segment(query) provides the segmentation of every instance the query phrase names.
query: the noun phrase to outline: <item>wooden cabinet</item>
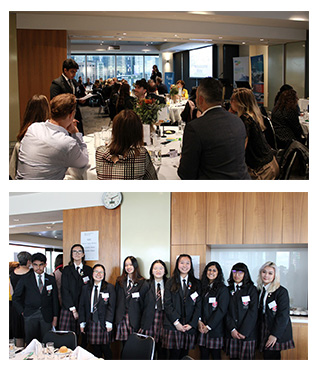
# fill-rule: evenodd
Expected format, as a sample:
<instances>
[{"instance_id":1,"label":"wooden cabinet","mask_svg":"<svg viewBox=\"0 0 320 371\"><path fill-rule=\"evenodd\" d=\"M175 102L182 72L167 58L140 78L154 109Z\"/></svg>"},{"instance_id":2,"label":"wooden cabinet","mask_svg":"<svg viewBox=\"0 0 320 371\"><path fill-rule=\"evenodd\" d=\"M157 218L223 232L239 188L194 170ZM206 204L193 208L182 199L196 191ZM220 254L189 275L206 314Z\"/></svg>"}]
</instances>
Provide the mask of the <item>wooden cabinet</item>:
<instances>
[{"instance_id":1,"label":"wooden cabinet","mask_svg":"<svg viewBox=\"0 0 320 371\"><path fill-rule=\"evenodd\" d=\"M283 193L283 243L308 243L308 193Z\"/></svg>"},{"instance_id":2,"label":"wooden cabinet","mask_svg":"<svg viewBox=\"0 0 320 371\"><path fill-rule=\"evenodd\" d=\"M281 359L286 360L307 360L308 358L308 324L306 323L292 323L293 339L295 344L295 348L281 352Z\"/></svg>"}]
</instances>

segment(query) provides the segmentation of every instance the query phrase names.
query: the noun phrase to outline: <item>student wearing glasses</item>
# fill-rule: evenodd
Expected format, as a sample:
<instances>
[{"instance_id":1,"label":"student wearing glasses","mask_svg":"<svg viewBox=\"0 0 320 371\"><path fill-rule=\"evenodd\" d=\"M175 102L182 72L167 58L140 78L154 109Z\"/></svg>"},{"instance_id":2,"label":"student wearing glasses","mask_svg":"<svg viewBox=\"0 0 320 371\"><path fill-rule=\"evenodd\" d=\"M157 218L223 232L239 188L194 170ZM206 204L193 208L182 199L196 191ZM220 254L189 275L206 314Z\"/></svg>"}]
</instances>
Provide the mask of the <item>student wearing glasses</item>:
<instances>
[{"instance_id":1,"label":"student wearing glasses","mask_svg":"<svg viewBox=\"0 0 320 371\"><path fill-rule=\"evenodd\" d=\"M114 316L115 310L116 298L114 286L105 280L106 273L104 265L96 264L93 268L92 280L89 284L82 287L82 291L80 299L79 310L80 331L87 334L87 341L93 348L93 353L97 358L112 359L112 353L110 348L110 344L113 340L113 332L112 334Z\"/></svg>"},{"instance_id":2,"label":"student wearing glasses","mask_svg":"<svg viewBox=\"0 0 320 371\"><path fill-rule=\"evenodd\" d=\"M257 290L252 281L250 275L248 268L244 263L237 263L232 267L228 281L229 285L228 287L230 300L229 305L228 312L226 316L226 354L230 356L230 359L234 359L249 360L254 359L255 353L256 335L257 330L258 302L258 295Z\"/></svg>"},{"instance_id":3,"label":"student wearing glasses","mask_svg":"<svg viewBox=\"0 0 320 371\"><path fill-rule=\"evenodd\" d=\"M62 305L59 324L59 330L68 331L72 331L79 334L79 327L78 323L79 313L78 315L80 295L83 286L89 284L90 280L92 277L92 268L85 264L85 254L83 246L80 244L75 244L71 247L70 254L70 260L68 265L63 268L61 279L61 291ZM83 335L81 345L85 348L85 338Z\"/></svg>"}]
</instances>

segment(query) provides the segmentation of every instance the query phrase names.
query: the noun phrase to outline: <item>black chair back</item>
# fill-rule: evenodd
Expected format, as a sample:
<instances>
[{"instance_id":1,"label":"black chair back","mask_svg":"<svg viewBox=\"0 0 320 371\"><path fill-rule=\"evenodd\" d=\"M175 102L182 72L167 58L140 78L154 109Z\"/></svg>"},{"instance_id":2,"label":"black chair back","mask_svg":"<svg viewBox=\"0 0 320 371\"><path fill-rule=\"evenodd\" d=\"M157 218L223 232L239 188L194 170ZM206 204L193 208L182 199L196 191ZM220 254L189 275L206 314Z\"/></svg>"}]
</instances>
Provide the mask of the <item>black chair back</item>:
<instances>
[{"instance_id":1,"label":"black chair back","mask_svg":"<svg viewBox=\"0 0 320 371\"><path fill-rule=\"evenodd\" d=\"M71 331L48 331L44 336L42 342L45 343L50 342L54 342L54 347L56 348L60 348L61 346L65 346L72 350L74 350L77 346L77 338L75 333Z\"/></svg>"},{"instance_id":2,"label":"black chair back","mask_svg":"<svg viewBox=\"0 0 320 371\"><path fill-rule=\"evenodd\" d=\"M128 339L125 344L122 352L121 359L124 360L153 360L154 354L155 342L153 337L140 334L136 333L132 333L134 334L129 335Z\"/></svg>"},{"instance_id":3,"label":"black chair back","mask_svg":"<svg viewBox=\"0 0 320 371\"><path fill-rule=\"evenodd\" d=\"M263 132L267 141L271 148L275 150L276 151L278 151L277 141L275 131L271 121L268 117L264 116L263 115L264 124L266 128L264 132Z\"/></svg>"}]
</instances>

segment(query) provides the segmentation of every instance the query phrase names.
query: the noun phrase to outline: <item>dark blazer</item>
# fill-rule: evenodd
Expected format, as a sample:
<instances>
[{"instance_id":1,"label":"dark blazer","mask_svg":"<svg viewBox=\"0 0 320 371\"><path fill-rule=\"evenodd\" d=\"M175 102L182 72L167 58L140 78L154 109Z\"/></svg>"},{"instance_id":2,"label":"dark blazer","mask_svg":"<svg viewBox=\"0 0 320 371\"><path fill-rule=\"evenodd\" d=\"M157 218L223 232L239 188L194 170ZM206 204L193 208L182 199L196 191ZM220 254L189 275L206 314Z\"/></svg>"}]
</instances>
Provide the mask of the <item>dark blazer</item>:
<instances>
[{"instance_id":1,"label":"dark blazer","mask_svg":"<svg viewBox=\"0 0 320 371\"><path fill-rule=\"evenodd\" d=\"M52 83L50 87L50 99L58 95L68 93L73 94L73 90L64 77L62 75L52 81ZM78 104L77 102L76 110L75 119L79 121L77 125L78 130L83 134L84 134L82 122L82 117L80 109ZM72 80L75 90L76 94L77 92L77 88L78 84L76 80L74 79Z\"/></svg>"},{"instance_id":2,"label":"dark blazer","mask_svg":"<svg viewBox=\"0 0 320 371\"><path fill-rule=\"evenodd\" d=\"M130 296L126 299L126 287L121 287L119 282L116 282L115 288L117 300L116 301L116 310L115 323L119 324L125 316L126 308L128 308L129 320L131 326L136 333L140 329L141 319L142 314L145 300L145 296L148 290L148 284L144 279L134 283L131 292ZM137 297L135 293L140 293Z\"/></svg>"},{"instance_id":3,"label":"dark blazer","mask_svg":"<svg viewBox=\"0 0 320 371\"><path fill-rule=\"evenodd\" d=\"M59 313L59 309L58 292L54 276L49 275L45 273L45 281L41 295L40 293L33 269L27 275L22 276L17 285L13 295L13 304L19 314L23 314L24 318L32 315L36 310L40 309L45 322L52 323L53 317L57 317Z\"/></svg>"},{"instance_id":4,"label":"dark blazer","mask_svg":"<svg viewBox=\"0 0 320 371\"><path fill-rule=\"evenodd\" d=\"M101 287L97 306L99 321L103 328L105 328L105 322L107 321L113 323L114 319L116 300L115 287L111 284L107 282L104 288L102 283ZM91 315L91 298L92 290L94 286L91 282L88 284L83 286L81 295L80 299L79 310L79 323L84 322L88 323L90 319ZM102 293L109 294L109 297L103 297Z\"/></svg>"},{"instance_id":5,"label":"dark blazer","mask_svg":"<svg viewBox=\"0 0 320 371\"><path fill-rule=\"evenodd\" d=\"M208 293L202 292L202 311L201 315L202 321L205 325L207 325L212 329L208 332L210 337L215 338L224 336L225 332L224 325L224 320L228 310L229 300L229 292L226 286L224 285L218 288L216 292L211 288ZM213 298L216 298L215 303Z\"/></svg>"},{"instance_id":6,"label":"dark blazer","mask_svg":"<svg viewBox=\"0 0 320 371\"><path fill-rule=\"evenodd\" d=\"M61 279L61 288L62 308L67 310L71 307L75 306L78 311L80 297L83 285L89 284L90 282L89 280L85 281L87 276L90 280L92 277L92 267L85 265L83 265L83 269L82 276L79 275L75 268L74 264L68 265L63 268Z\"/></svg>"},{"instance_id":7,"label":"dark blazer","mask_svg":"<svg viewBox=\"0 0 320 371\"><path fill-rule=\"evenodd\" d=\"M210 110L203 116L189 122L186 126L184 132L182 152L178 173L181 179L250 179L245 161L245 147L246 131L242 120L235 115L228 112L223 107L218 107Z\"/></svg>"},{"instance_id":8,"label":"dark blazer","mask_svg":"<svg viewBox=\"0 0 320 371\"><path fill-rule=\"evenodd\" d=\"M239 332L246 337L245 341L248 340L256 340L257 334L258 301L258 295L256 287L253 285L242 285L240 291L234 293L234 286L233 284L228 287L230 298L228 312L226 318L226 334L228 338L231 338L231 331L235 328ZM248 296L250 297L250 301L243 302L244 298Z\"/></svg>"},{"instance_id":9,"label":"dark blazer","mask_svg":"<svg viewBox=\"0 0 320 371\"><path fill-rule=\"evenodd\" d=\"M178 319L182 325L188 324L193 327L188 331L188 334L195 334L197 330L198 322L199 318L201 315L201 288L200 281L196 279L196 283L192 285L190 281L188 281L187 286L187 291L185 305L184 302L182 288L179 289L178 292L172 292L171 289L173 283L174 278L172 276L167 282L165 286L165 311L164 328L176 331L176 329L173 323ZM195 295L193 300L191 295ZM198 296L195 298L196 294L197 292Z\"/></svg>"},{"instance_id":10,"label":"dark blazer","mask_svg":"<svg viewBox=\"0 0 320 371\"><path fill-rule=\"evenodd\" d=\"M266 300L266 304L265 313L267 321L267 326L270 331L271 335L277 337L277 342L280 343L286 342L292 339L292 327L290 317L290 308L289 297L287 289L282 286L280 286L277 290L272 293L269 293ZM273 302L276 302L276 307L270 309L269 304ZM259 326L261 326L261 322L262 318L261 313L259 313ZM260 297L260 290L259 295Z\"/></svg>"},{"instance_id":11,"label":"dark blazer","mask_svg":"<svg viewBox=\"0 0 320 371\"><path fill-rule=\"evenodd\" d=\"M141 328L145 330L149 330L154 320L155 312L156 300L156 296L155 281L153 280L149 280L147 281L148 285L148 290L145 297L143 312L141 320ZM163 298L163 303L164 301L164 296Z\"/></svg>"}]
</instances>

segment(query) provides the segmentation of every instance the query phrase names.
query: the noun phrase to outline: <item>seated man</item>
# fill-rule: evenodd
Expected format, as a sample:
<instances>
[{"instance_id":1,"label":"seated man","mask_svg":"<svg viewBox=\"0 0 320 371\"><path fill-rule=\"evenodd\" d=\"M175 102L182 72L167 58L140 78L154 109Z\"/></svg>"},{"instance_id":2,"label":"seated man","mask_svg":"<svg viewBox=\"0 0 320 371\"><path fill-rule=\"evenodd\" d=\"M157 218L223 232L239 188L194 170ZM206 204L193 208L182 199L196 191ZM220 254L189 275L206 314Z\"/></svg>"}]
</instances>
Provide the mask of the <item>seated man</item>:
<instances>
[{"instance_id":1,"label":"seated man","mask_svg":"<svg viewBox=\"0 0 320 371\"><path fill-rule=\"evenodd\" d=\"M242 120L223 109L221 105L222 99L222 86L220 82L213 78L203 78L200 83L196 93L196 98L197 108L203 113L200 117L191 121L186 125L183 138L183 144L181 158L178 173L181 179L250 179L245 161L245 149L246 131L244 126Z\"/></svg>"},{"instance_id":2,"label":"seated man","mask_svg":"<svg viewBox=\"0 0 320 371\"><path fill-rule=\"evenodd\" d=\"M157 92L157 87L155 83L149 83L148 85L148 89L147 98L154 99L157 101L159 101L160 104L164 104L166 103L165 98L158 95Z\"/></svg>"},{"instance_id":3,"label":"seated man","mask_svg":"<svg viewBox=\"0 0 320 371\"><path fill-rule=\"evenodd\" d=\"M166 85L164 84L163 83L161 78L160 77L156 77L156 82L158 93L159 94L161 95L168 94L168 89Z\"/></svg>"},{"instance_id":4,"label":"seated man","mask_svg":"<svg viewBox=\"0 0 320 371\"><path fill-rule=\"evenodd\" d=\"M144 99L146 97L148 86L148 84L145 79L140 79L142 80L137 80L134 86L133 92L136 98L137 98L140 100Z\"/></svg>"}]
</instances>

